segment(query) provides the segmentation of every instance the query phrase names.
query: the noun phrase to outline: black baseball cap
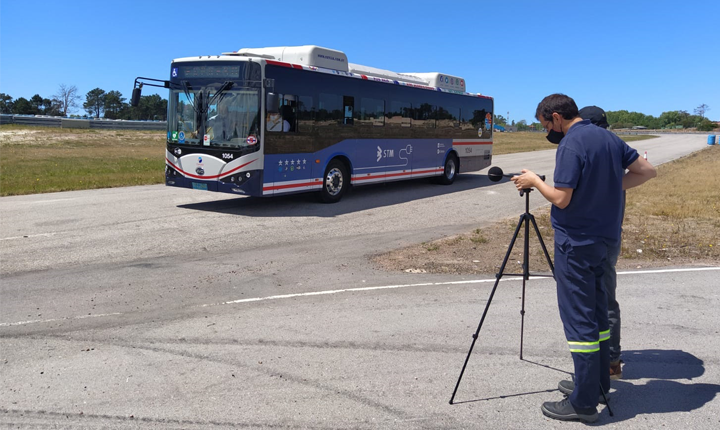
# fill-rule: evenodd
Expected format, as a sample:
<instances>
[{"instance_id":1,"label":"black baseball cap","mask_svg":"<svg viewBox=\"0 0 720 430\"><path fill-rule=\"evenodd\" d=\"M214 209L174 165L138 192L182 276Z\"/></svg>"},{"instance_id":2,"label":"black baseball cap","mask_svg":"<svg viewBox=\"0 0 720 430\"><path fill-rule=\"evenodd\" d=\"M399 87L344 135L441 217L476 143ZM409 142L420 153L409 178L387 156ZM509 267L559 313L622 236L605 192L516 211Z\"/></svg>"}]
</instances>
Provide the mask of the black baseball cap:
<instances>
[{"instance_id":1,"label":"black baseball cap","mask_svg":"<svg viewBox=\"0 0 720 430\"><path fill-rule=\"evenodd\" d=\"M579 110L579 115L581 118L590 120L594 125L607 129L609 126L607 119L606 114L604 110L596 106L588 106L583 108Z\"/></svg>"}]
</instances>

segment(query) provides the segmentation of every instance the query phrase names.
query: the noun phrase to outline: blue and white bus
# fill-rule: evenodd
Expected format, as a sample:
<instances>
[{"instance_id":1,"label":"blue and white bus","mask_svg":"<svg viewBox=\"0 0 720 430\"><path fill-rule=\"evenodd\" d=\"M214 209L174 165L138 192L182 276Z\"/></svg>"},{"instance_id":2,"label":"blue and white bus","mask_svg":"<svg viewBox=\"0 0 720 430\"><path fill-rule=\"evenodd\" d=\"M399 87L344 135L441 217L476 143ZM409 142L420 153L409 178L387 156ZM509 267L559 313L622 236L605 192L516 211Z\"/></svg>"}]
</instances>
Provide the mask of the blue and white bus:
<instances>
[{"instance_id":1,"label":"blue and white bus","mask_svg":"<svg viewBox=\"0 0 720 430\"><path fill-rule=\"evenodd\" d=\"M452 184L459 173L480 170L492 164L493 98L467 92L464 78L443 73L398 73L350 63L343 52L316 46L296 46L249 49L219 55L175 59L171 64L171 77L163 86L170 88L166 160L166 185L255 196L268 196L315 191L323 202L338 202L349 186L434 176L441 184Z\"/></svg>"}]
</instances>

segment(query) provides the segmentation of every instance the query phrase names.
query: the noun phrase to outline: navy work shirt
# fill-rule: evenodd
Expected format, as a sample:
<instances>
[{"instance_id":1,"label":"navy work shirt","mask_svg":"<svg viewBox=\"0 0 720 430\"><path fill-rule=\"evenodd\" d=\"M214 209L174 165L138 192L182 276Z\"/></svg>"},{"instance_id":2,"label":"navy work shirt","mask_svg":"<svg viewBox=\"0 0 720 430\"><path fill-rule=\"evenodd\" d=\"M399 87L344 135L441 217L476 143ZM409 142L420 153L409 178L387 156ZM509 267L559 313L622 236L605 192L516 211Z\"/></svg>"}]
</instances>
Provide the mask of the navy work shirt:
<instances>
[{"instance_id":1,"label":"navy work shirt","mask_svg":"<svg viewBox=\"0 0 720 430\"><path fill-rule=\"evenodd\" d=\"M561 243L566 237L573 246L587 245L605 240L615 242L620 240L623 206L622 180L626 168L638 158L638 153L613 133L594 125L587 119L573 125L559 144L556 155L556 165L554 173L554 186L560 188L573 188L572 199L566 208L561 209L553 205L551 211L551 222L555 232L555 241Z\"/></svg>"}]
</instances>

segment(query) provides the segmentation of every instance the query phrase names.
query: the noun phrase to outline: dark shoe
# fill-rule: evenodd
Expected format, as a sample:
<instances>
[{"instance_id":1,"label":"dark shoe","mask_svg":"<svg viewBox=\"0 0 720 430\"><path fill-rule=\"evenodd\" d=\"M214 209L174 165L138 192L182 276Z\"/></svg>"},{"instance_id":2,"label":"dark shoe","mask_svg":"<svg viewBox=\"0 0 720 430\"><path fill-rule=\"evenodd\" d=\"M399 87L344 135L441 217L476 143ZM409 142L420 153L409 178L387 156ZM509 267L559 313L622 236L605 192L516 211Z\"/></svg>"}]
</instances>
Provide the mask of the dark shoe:
<instances>
[{"instance_id":1,"label":"dark shoe","mask_svg":"<svg viewBox=\"0 0 720 430\"><path fill-rule=\"evenodd\" d=\"M618 380L622 378L622 376L621 361L618 361L614 362L610 362L610 378L614 380Z\"/></svg>"},{"instance_id":2,"label":"dark shoe","mask_svg":"<svg viewBox=\"0 0 720 430\"><path fill-rule=\"evenodd\" d=\"M581 409L577 409L572 406L569 400L566 398L558 402L544 402L541 408L543 414L548 417L559 420L578 420L583 422L590 423L597 421L598 415L596 408Z\"/></svg>"},{"instance_id":3,"label":"dark shoe","mask_svg":"<svg viewBox=\"0 0 720 430\"><path fill-rule=\"evenodd\" d=\"M558 390L567 396L571 395L574 390L574 382L569 380L561 380L558 385ZM601 394L599 397L598 402L601 404L606 404L605 398ZM605 393L605 396L609 401L610 397L609 393Z\"/></svg>"}]
</instances>

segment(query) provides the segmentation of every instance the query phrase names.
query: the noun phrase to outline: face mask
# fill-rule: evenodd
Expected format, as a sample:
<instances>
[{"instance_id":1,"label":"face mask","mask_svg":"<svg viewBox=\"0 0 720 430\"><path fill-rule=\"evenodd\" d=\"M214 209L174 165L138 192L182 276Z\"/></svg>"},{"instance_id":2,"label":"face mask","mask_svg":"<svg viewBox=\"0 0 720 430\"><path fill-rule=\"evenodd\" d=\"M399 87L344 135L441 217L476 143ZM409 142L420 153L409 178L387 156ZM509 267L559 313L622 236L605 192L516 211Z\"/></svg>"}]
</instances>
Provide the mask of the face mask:
<instances>
[{"instance_id":1,"label":"face mask","mask_svg":"<svg viewBox=\"0 0 720 430\"><path fill-rule=\"evenodd\" d=\"M552 130L550 130L550 131L546 137L546 139L550 142L554 144L559 144L562 139L564 138L565 134L564 132L559 132Z\"/></svg>"}]
</instances>

